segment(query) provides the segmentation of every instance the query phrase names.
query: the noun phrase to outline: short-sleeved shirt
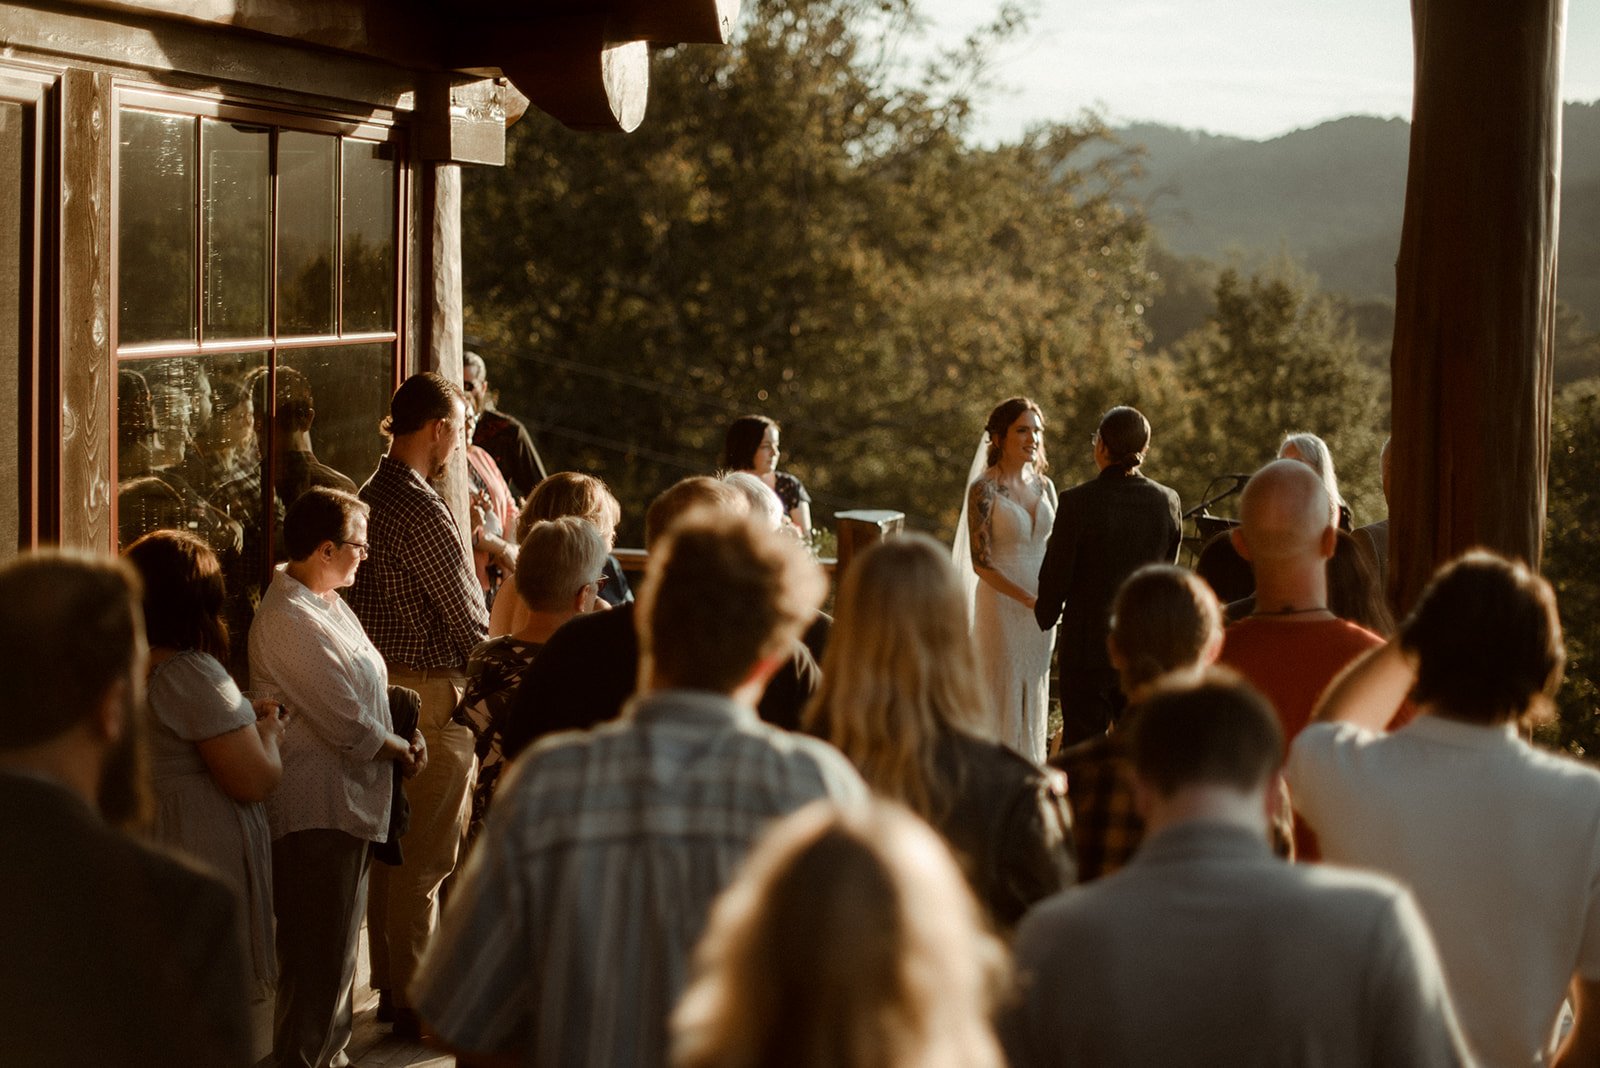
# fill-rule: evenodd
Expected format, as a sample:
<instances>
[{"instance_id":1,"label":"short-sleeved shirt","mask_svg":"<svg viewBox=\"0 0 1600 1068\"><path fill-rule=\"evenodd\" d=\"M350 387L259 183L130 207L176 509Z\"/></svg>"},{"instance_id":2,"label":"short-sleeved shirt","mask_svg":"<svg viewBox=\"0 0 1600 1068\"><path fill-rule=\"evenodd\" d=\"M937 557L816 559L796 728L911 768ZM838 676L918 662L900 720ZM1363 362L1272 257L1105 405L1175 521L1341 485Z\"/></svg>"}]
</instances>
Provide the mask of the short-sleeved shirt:
<instances>
[{"instance_id":1,"label":"short-sleeved shirt","mask_svg":"<svg viewBox=\"0 0 1600 1068\"><path fill-rule=\"evenodd\" d=\"M1484 1064L1543 1064L1568 984L1575 973L1589 981L1600 980L1600 773L1573 760L1535 749L1508 728L1474 725L1426 714L1393 734L1379 735L1345 724L1313 723L1295 740L1286 771L1298 810L1318 833L1325 860L1383 871L1410 887L1436 939L1445 975L1463 1028Z\"/></svg>"},{"instance_id":2,"label":"short-sleeved shirt","mask_svg":"<svg viewBox=\"0 0 1600 1068\"><path fill-rule=\"evenodd\" d=\"M505 775L478 844L412 989L412 1002L445 1041L458 1049L520 1056L525 1065L571 1068L664 1065L669 1047L667 1018L687 980L691 956L713 903L770 821L821 797L852 803L866 799L866 787L842 753L816 739L778 730L760 722L753 711L717 694L666 690L637 698L619 719L586 732L552 735L533 748Z\"/></svg>"},{"instance_id":3,"label":"short-sleeved shirt","mask_svg":"<svg viewBox=\"0 0 1600 1068\"><path fill-rule=\"evenodd\" d=\"M246 700L225 668L212 656L192 649L178 653L155 668L147 689L156 729L150 733L151 778L158 781L188 774L207 774L209 770L195 744L255 723L254 707Z\"/></svg>"},{"instance_id":4,"label":"short-sleeved shirt","mask_svg":"<svg viewBox=\"0 0 1600 1068\"><path fill-rule=\"evenodd\" d=\"M299 830L334 829L374 842L386 841L393 785L393 763L375 759L392 727L388 703L386 666L351 609L341 598L321 598L279 566L258 610L250 635L250 657L253 687L277 696L295 716L282 742L283 778L266 805L274 839Z\"/></svg>"},{"instance_id":5,"label":"short-sleeved shirt","mask_svg":"<svg viewBox=\"0 0 1600 1068\"><path fill-rule=\"evenodd\" d=\"M369 551L346 598L371 640L389 663L415 669L464 668L472 649L487 636L488 610L460 529L444 499L410 466L386 454L359 494L371 509L368 522Z\"/></svg>"},{"instance_id":6,"label":"short-sleeved shirt","mask_svg":"<svg viewBox=\"0 0 1600 1068\"><path fill-rule=\"evenodd\" d=\"M810 504L811 497L801 481L796 477L786 472L777 472L774 476L774 490L782 503L787 514L795 510L802 504Z\"/></svg>"}]
</instances>

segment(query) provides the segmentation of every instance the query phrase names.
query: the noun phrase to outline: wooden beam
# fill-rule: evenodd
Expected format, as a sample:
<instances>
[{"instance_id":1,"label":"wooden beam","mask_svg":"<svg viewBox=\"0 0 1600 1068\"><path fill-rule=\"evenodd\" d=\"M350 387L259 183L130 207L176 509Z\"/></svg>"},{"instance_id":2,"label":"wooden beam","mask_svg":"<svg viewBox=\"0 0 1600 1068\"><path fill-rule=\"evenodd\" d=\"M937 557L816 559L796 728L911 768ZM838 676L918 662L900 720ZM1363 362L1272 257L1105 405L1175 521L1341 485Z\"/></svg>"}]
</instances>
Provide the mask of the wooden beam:
<instances>
[{"instance_id":1,"label":"wooden beam","mask_svg":"<svg viewBox=\"0 0 1600 1068\"><path fill-rule=\"evenodd\" d=\"M111 78L103 73L68 68L61 81L60 243L58 267L60 311L58 382L60 409L59 528L61 544L103 551L113 548L111 505L116 483L110 446L115 438L111 330L112 286Z\"/></svg>"},{"instance_id":2,"label":"wooden beam","mask_svg":"<svg viewBox=\"0 0 1600 1068\"><path fill-rule=\"evenodd\" d=\"M609 21L611 41L618 42L641 40L657 44L699 43L728 44L740 11L740 0L432 0L436 9L445 10L459 24L470 25L481 20L538 22L547 20L578 17L598 17Z\"/></svg>"},{"instance_id":3,"label":"wooden beam","mask_svg":"<svg viewBox=\"0 0 1600 1068\"><path fill-rule=\"evenodd\" d=\"M247 34L221 34L214 28L126 13L92 10L61 11L54 7L0 2L0 43L11 55L56 57L61 64L88 67L96 65L146 72L151 82L236 93L243 85L254 99L268 96L263 89L294 94L300 104L326 101L330 109L348 112L352 103L389 110L411 111L414 106L414 72L360 56L336 57L294 42ZM172 75L188 76L200 84L181 82Z\"/></svg>"},{"instance_id":4,"label":"wooden beam","mask_svg":"<svg viewBox=\"0 0 1600 1068\"><path fill-rule=\"evenodd\" d=\"M55 3L55 7L69 6L118 15L132 15L205 27L233 29L372 57L407 66L429 66L435 59L438 43L437 29L432 20L419 17L408 5L380 0L133 0L70 0L69 4Z\"/></svg>"},{"instance_id":5,"label":"wooden beam","mask_svg":"<svg viewBox=\"0 0 1600 1068\"><path fill-rule=\"evenodd\" d=\"M618 40L643 40L657 44L701 43L724 44L729 42L740 11L740 0L676 0L670 3L659 0L616 0L612 18L612 30Z\"/></svg>"},{"instance_id":6,"label":"wooden beam","mask_svg":"<svg viewBox=\"0 0 1600 1068\"><path fill-rule=\"evenodd\" d=\"M465 59L459 66L495 63L531 103L574 130L629 132L637 128L644 118L649 88L649 46L643 41L614 42L605 16L475 23L458 41Z\"/></svg>"},{"instance_id":7,"label":"wooden beam","mask_svg":"<svg viewBox=\"0 0 1600 1068\"><path fill-rule=\"evenodd\" d=\"M1390 529L1391 597L1406 611L1439 564L1476 545L1537 564L1541 556L1548 454L1560 160L1560 75L1566 0L1526 0L1488 4L1475 0L1413 0L1416 86L1404 223L1397 272L1397 308L1393 353L1393 486Z\"/></svg>"},{"instance_id":8,"label":"wooden beam","mask_svg":"<svg viewBox=\"0 0 1600 1068\"><path fill-rule=\"evenodd\" d=\"M505 130L526 108L529 102L503 78L466 77L439 72L424 75L419 88L418 107L414 121L415 141L419 158L426 161L451 162L502 166L505 159Z\"/></svg>"}]
</instances>

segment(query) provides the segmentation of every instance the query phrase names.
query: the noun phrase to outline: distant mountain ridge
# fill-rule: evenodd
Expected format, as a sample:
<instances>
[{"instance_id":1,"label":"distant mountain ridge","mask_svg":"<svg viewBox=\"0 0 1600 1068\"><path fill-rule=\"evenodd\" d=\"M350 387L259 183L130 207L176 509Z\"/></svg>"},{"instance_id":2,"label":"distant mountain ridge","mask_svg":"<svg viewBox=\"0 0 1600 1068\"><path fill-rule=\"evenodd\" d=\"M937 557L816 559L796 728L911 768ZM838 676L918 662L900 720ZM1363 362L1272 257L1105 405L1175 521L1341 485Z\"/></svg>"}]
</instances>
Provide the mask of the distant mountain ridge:
<instances>
[{"instance_id":1,"label":"distant mountain ridge","mask_svg":"<svg viewBox=\"0 0 1600 1068\"><path fill-rule=\"evenodd\" d=\"M1143 204L1160 239L1173 253L1220 259L1235 251L1250 257L1288 252L1318 275L1324 289L1359 299L1393 300L1394 266L1400 238L1408 157L1409 122L1352 115L1261 142L1147 123L1127 125L1114 131L1124 144L1144 146L1143 175L1128 183L1125 192ZM1591 330L1600 330L1600 102L1565 104L1558 295L1585 317Z\"/></svg>"}]
</instances>

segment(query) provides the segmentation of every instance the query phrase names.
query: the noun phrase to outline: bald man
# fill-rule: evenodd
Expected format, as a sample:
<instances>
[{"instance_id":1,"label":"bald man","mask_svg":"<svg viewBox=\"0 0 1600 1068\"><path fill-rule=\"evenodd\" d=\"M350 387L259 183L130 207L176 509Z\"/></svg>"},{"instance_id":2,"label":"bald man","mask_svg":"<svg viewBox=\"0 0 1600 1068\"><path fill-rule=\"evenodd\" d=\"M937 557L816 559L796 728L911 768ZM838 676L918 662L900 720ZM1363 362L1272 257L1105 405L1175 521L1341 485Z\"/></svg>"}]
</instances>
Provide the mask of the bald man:
<instances>
[{"instance_id":1,"label":"bald man","mask_svg":"<svg viewBox=\"0 0 1600 1068\"><path fill-rule=\"evenodd\" d=\"M1266 465L1251 478L1240 499L1240 525L1232 533L1233 545L1255 570L1256 588L1254 613L1228 627L1220 661L1238 672L1272 701L1287 741L1292 741L1309 720L1316 699L1343 667L1369 648L1382 644L1381 637L1328 611L1326 565L1337 545L1336 507L1324 483L1310 467L1296 460L1282 459Z\"/></svg>"}]
</instances>

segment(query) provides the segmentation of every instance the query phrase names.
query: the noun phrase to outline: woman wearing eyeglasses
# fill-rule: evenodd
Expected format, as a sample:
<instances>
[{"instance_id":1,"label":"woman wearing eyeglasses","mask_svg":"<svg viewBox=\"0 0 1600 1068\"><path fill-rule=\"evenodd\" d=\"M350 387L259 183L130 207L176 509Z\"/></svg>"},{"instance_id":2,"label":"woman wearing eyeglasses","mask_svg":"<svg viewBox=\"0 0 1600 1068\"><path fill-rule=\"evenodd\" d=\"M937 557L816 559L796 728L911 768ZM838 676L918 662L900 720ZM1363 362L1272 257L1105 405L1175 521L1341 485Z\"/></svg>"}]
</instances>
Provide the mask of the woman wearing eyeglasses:
<instances>
[{"instance_id":1,"label":"woman wearing eyeglasses","mask_svg":"<svg viewBox=\"0 0 1600 1068\"><path fill-rule=\"evenodd\" d=\"M420 730L405 739L392 730L386 664L337 590L351 585L367 552L367 504L346 491L318 487L307 491L289 508L283 527L289 561L276 571L256 613L250 632L251 685L287 705L297 724L283 745L283 779L266 806L272 842L273 886L280 979L273 1061L282 1066L318 1066L339 1063L353 1027L349 994L356 963L373 844L388 840L395 763L410 777L427 765L427 750Z\"/></svg>"}]
</instances>

